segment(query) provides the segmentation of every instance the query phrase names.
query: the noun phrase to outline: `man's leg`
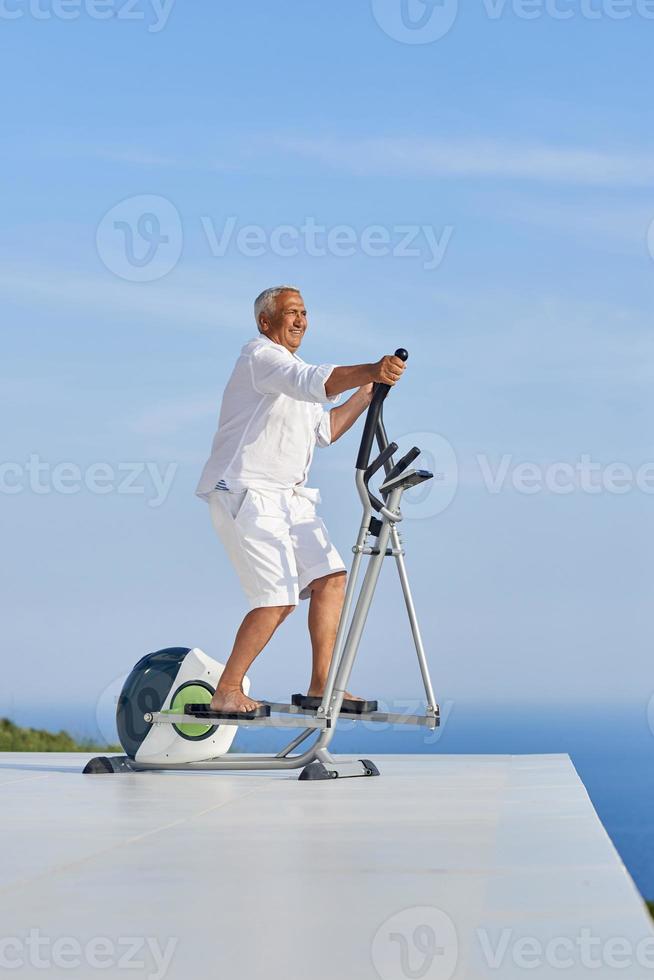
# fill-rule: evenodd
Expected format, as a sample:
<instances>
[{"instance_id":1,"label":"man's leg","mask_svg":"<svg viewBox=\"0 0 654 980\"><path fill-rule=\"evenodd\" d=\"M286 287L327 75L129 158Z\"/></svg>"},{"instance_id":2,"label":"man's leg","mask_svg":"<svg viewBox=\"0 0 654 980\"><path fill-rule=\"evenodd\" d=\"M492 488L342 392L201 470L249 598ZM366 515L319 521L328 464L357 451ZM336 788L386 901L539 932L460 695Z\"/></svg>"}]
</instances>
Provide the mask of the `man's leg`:
<instances>
[{"instance_id":1,"label":"man's leg","mask_svg":"<svg viewBox=\"0 0 654 980\"><path fill-rule=\"evenodd\" d=\"M327 678L345 595L346 573L341 571L314 580L309 587L311 592L308 620L313 656L312 674L308 692L309 696L322 696ZM349 693L347 697L355 699Z\"/></svg>"},{"instance_id":2,"label":"man's leg","mask_svg":"<svg viewBox=\"0 0 654 980\"><path fill-rule=\"evenodd\" d=\"M243 712L252 710L260 703L244 695L242 688L243 679L250 666L269 641L277 628L295 607L294 605L255 608L246 615L237 633L233 648L211 702L211 708L218 711Z\"/></svg>"}]
</instances>

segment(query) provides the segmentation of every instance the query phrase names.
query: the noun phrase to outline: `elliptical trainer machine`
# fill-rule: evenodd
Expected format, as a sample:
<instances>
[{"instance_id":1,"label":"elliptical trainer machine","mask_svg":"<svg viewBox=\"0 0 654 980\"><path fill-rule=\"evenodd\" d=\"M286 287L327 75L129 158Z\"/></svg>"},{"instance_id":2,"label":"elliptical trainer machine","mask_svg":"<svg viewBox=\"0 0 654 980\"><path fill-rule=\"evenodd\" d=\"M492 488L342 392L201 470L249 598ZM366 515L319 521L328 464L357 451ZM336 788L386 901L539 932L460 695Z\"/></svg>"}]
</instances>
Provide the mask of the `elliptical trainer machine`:
<instances>
[{"instance_id":1,"label":"elliptical trainer machine","mask_svg":"<svg viewBox=\"0 0 654 980\"><path fill-rule=\"evenodd\" d=\"M383 420L383 404L391 386L376 384L366 418L356 464L356 486L364 509L356 544L326 686L320 704L309 706L310 699L295 694L290 703L266 703L263 717L223 720L208 708L223 667L196 648L168 648L142 657L128 677L117 702L117 728L126 756L95 757L85 766L85 774L157 770L301 770L300 780L380 775L374 763L367 759L335 760L328 751L343 707L343 700L384 559L393 556L397 567L426 696L425 715L397 714L377 711L377 702L362 702L346 717L362 721L423 726L432 730L439 726L439 710L434 694L404 560L404 553L397 526L403 520L400 508L402 495L408 489L434 477L426 470L409 468L421 451L415 446L396 463L397 443L389 443ZM302 728L299 734L274 756L228 753L238 727ZM370 559L350 619L362 558ZM385 477L376 495L370 490L370 480L383 466ZM298 754L294 750L315 733L313 745ZM375 438L380 452L371 463L370 456ZM406 361L409 353L400 348L395 355ZM248 693L250 681L246 678L243 690Z\"/></svg>"}]
</instances>

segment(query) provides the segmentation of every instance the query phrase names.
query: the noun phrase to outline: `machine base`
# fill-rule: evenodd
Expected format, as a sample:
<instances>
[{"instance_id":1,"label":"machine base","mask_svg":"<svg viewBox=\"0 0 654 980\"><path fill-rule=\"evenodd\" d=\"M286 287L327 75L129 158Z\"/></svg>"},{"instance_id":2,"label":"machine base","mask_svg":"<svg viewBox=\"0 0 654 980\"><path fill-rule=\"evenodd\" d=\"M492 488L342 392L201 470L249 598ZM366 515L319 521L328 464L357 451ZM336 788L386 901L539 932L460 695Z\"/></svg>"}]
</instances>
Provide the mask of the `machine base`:
<instances>
[{"instance_id":1,"label":"machine base","mask_svg":"<svg viewBox=\"0 0 654 980\"><path fill-rule=\"evenodd\" d=\"M349 778L361 776L380 776L379 770L372 761L363 759L350 762L330 762L326 763L316 760L307 765L301 772L298 778L300 780L323 780L339 778Z\"/></svg>"},{"instance_id":2,"label":"machine base","mask_svg":"<svg viewBox=\"0 0 654 980\"><path fill-rule=\"evenodd\" d=\"M99 774L121 772L133 772L134 770L130 764L130 759L126 756L104 757L100 756L92 759L88 762L83 771L83 774Z\"/></svg>"},{"instance_id":3,"label":"machine base","mask_svg":"<svg viewBox=\"0 0 654 980\"><path fill-rule=\"evenodd\" d=\"M304 767L298 776L298 780L320 780L380 775L379 771L374 763L369 759L339 761L331 759L325 762L316 759ZM212 764L209 759L204 767L202 763L170 765L158 765L151 768L146 764L138 764L126 756L99 756L90 760L83 770L83 774L130 773L149 771L164 771L168 768L172 771L201 769L218 771L220 767L219 763Z\"/></svg>"}]
</instances>

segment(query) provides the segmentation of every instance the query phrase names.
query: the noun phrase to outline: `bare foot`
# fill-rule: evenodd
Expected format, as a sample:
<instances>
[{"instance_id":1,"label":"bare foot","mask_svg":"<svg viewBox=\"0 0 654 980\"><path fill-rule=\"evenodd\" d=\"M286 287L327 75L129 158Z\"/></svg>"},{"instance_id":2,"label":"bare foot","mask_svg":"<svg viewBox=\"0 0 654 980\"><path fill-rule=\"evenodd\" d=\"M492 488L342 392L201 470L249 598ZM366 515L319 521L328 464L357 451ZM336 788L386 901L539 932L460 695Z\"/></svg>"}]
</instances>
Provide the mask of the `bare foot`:
<instances>
[{"instance_id":1,"label":"bare foot","mask_svg":"<svg viewBox=\"0 0 654 980\"><path fill-rule=\"evenodd\" d=\"M233 713L244 713L254 711L261 703L245 695L240 686L232 687L223 687L219 684L214 694L210 705L210 709L215 711Z\"/></svg>"},{"instance_id":2,"label":"bare foot","mask_svg":"<svg viewBox=\"0 0 654 980\"><path fill-rule=\"evenodd\" d=\"M312 697L322 697L324 692L324 688L310 687L307 693L307 696ZM358 701L363 701L364 699L360 697L353 695L346 691L343 698L347 700Z\"/></svg>"}]
</instances>

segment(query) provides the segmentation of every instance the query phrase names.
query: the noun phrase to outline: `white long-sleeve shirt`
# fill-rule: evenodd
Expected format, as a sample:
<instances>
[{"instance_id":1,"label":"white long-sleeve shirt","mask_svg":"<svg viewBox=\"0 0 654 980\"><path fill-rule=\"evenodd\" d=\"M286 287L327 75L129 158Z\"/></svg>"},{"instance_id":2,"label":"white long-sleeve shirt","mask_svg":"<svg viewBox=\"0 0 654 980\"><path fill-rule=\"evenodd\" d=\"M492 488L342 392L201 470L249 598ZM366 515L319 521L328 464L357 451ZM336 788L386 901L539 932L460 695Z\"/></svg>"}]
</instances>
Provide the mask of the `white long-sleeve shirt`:
<instances>
[{"instance_id":1,"label":"white long-sleeve shirt","mask_svg":"<svg viewBox=\"0 0 654 980\"><path fill-rule=\"evenodd\" d=\"M327 447L331 441L330 415L321 405L325 402L337 402L341 395L327 397L325 383L336 365L329 364L311 365L265 336L260 336L244 345L223 395L218 427L213 443L210 457L204 467L196 493L205 500L222 480L231 491L265 487L286 489L305 484L316 444Z\"/></svg>"}]
</instances>

